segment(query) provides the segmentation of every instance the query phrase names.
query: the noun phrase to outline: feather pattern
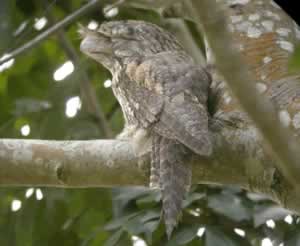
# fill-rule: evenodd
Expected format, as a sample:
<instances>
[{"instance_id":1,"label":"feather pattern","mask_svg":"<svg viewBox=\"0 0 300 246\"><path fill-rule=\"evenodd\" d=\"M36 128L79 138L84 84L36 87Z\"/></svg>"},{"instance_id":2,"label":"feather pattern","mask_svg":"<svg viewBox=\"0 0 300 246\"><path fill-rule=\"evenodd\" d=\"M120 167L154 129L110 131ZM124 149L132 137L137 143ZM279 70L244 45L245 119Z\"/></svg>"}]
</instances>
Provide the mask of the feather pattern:
<instances>
[{"instance_id":1,"label":"feather pattern","mask_svg":"<svg viewBox=\"0 0 300 246\"><path fill-rule=\"evenodd\" d=\"M168 238L177 224L181 213L184 198L191 184L191 170L187 163L191 151L203 156L209 156L213 150L208 129L207 99L211 78L205 69L195 64L191 57L186 53L174 36L157 26L150 23L139 21L114 21L102 24L98 30L94 31L82 30L81 34L84 38L81 44L81 50L110 70L113 76L112 89L121 106L125 120L125 127L122 136L130 136L141 129L145 136L149 135L152 139L151 158L151 168L150 185L162 189L163 212Z\"/></svg>"}]
</instances>

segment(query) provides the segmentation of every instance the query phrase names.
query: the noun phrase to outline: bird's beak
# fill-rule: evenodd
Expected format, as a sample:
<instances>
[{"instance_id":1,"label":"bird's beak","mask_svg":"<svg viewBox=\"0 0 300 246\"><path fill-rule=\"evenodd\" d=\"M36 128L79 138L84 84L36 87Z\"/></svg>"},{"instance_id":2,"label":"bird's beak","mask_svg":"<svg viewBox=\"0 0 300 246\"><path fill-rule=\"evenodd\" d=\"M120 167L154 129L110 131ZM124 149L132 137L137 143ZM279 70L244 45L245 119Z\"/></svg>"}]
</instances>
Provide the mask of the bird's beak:
<instances>
[{"instance_id":1,"label":"bird's beak","mask_svg":"<svg viewBox=\"0 0 300 246\"><path fill-rule=\"evenodd\" d=\"M112 49L112 43L110 37L97 31L91 30L87 28L80 25L79 30L78 32L83 39L80 45L80 50L87 55L93 57L91 58L95 58L95 55L100 54L104 55L107 54L107 55L112 54L113 50Z\"/></svg>"}]
</instances>

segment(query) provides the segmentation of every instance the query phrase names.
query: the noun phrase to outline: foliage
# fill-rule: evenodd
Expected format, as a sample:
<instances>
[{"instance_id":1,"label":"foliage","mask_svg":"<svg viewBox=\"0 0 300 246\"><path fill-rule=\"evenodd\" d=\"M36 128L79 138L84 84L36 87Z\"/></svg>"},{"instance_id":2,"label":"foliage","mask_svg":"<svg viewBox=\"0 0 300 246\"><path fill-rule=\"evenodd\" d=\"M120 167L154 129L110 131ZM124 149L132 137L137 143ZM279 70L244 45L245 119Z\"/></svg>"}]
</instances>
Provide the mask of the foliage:
<instances>
[{"instance_id":1,"label":"foliage","mask_svg":"<svg viewBox=\"0 0 300 246\"><path fill-rule=\"evenodd\" d=\"M107 246L120 245L135 245L140 237L149 245L205 245L209 246L222 245L259 245L263 239L270 238L276 246L284 241L286 245L296 245L300 242L299 218L295 216L285 217L291 213L277 206L266 198L256 194L246 192L236 187L202 186L195 187L187 197L181 223L168 243L160 219L160 193L143 188L85 189L68 190L49 188L0 188L0 245L6 246L63 245L103 245ZM110 89L104 87L103 81L110 78L109 73L91 61L84 58L78 51L80 41L76 32L77 27L75 23L65 29L65 33L77 51L80 61L72 74L62 81L54 81L53 76L54 71L69 59L64 48L60 46L57 37L50 37L41 45L17 58L12 67L6 69L0 68L0 134L1 138L76 139L92 139L103 138L104 134L93 114L88 112L84 104L75 117L67 117L65 112L67 99L80 95L81 72L86 70L108 122L115 134L119 132L123 123L120 111ZM1 53L7 53L23 44L50 26L49 20L45 27L39 31L33 28L37 18L50 15L59 20L73 12L85 3L85 1L53 1L49 3L37 0L13 1L6 0L0 2L0 10L5 8L9 11L0 11L0 21L7 24L0 25L1 40L0 49ZM143 19L165 26L166 22L154 12L123 7L115 18L122 19ZM86 24L92 19L100 23L107 19L103 13L100 7L79 21ZM28 125L30 130L29 136L22 135L21 128ZM246 236L239 236L243 230ZM13 206L21 203L21 208Z\"/></svg>"}]
</instances>

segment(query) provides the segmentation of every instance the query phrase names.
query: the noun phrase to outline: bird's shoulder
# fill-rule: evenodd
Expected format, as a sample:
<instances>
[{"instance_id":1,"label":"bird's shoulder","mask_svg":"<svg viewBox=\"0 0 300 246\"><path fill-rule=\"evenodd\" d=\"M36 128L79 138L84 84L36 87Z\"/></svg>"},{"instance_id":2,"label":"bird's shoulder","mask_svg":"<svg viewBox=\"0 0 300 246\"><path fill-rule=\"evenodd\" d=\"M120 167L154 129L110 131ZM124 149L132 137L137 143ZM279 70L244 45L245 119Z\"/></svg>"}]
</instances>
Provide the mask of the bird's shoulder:
<instances>
[{"instance_id":1,"label":"bird's shoulder","mask_svg":"<svg viewBox=\"0 0 300 246\"><path fill-rule=\"evenodd\" d=\"M144 87L146 89L152 90L156 93L163 94L163 87L168 84L175 82L179 78L191 73L191 72L200 74L202 70L199 66L195 64L192 58L183 51L165 51L159 53L131 60L127 65L125 69L125 72L129 79L138 86Z\"/></svg>"}]
</instances>

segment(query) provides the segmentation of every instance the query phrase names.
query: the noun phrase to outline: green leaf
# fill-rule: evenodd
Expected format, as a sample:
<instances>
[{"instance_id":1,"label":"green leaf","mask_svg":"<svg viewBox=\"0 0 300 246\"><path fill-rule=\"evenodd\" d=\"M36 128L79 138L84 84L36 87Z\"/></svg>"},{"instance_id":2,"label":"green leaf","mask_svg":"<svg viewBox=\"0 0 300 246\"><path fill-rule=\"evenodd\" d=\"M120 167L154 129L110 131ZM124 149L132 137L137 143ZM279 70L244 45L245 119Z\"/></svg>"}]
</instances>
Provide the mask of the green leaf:
<instances>
[{"instance_id":1,"label":"green leaf","mask_svg":"<svg viewBox=\"0 0 300 246\"><path fill-rule=\"evenodd\" d=\"M144 196L144 197L137 199L136 202L139 206L152 205L157 204L161 199L161 192L158 190L152 190L148 192L150 193L149 194Z\"/></svg>"},{"instance_id":2,"label":"green leaf","mask_svg":"<svg viewBox=\"0 0 300 246\"><path fill-rule=\"evenodd\" d=\"M292 72L298 72L300 68L300 46L299 43L296 47L294 52L289 61L289 70Z\"/></svg>"},{"instance_id":3,"label":"green leaf","mask_svg":"<svg viewBox=\"0 0 300 246\"><path fill-rule=\"evenodd\" d=\"M121 237L123 233L123 230L121 229L112 234L112 236L107 240L103 246L113 246L117 245L117 244Z\"/></svg>"},{"instance_id":4,"label":"green leaf","mask_svg":"<svg viewBox=\"0 0 300 246\"><path fill-rule=\"evenodd\" d=\"M292 212L288 210L275 205L264 205L260 206L256 206L254 216L254 226L257 227L264 223L269 219L277 220L282 219L286 216L292 213Z\"/></svg>"},{"instance_id":5,"label":"green leaf","mask_svg":"<svg viewBox=\"0 0 300 246\"><path fill-rule=\"evenodd\" d=\"M145 230L145 236L147 240L150 244L151 246L152 244L153 238L153 234L158 228L160 224L160 220L153 220L149 221L144 224Z\"/></svg>"},{"instance_id":6,"label":"green leaf","mask_svg":"<svg viewBox=\"0 0 300 246\"><path fill-rule=\"evenodd\" d=\"M144 224L145 230L147 232L153 233L157 228L159 225L160 221L158 220L153 220L149 221Z\"/></svg>"},{"instance_id":7,"label":"green leaf","mask_svg":"<svg viewBox=\"0 0 300 246\"><path fill-rule=\"evenodd\" d=\"M17 119L14 124L14 128L19 131L21 127L27 124L29 124L29 121L25 118L22 117L22 118Z\"/></svg>"},{"instance_id":8,"label":"green leaf","mask_svg":"<svg viewBox=\"0 0 300 246\"><path fill-rule=\"evenodd\" d=\"M291 232L288 236L287 234L288 237L286 241L284 243L285 246L291 246L300 245L300 232L296 230L294 230L292 234Z\"/></svg>"},{"instance_id":9,"label":"green leaf","mask_svg":"<svg viewBox=\"0 0 300 246\"><path fill-rule=\"evenodd\" d=\"M195 238L197 237L197 232L199 228L199 225L195 225L191 226L187 226L179 230L174 232L174 236L171 239L167 244L166 246L179 245L185 245L190 242Z\"/></svg>"},{"instance_id":10,"label":"green leaf","mask_svg":"<svg viewBox=\"0 0 300 246\"><path fill-rule=\"evenodd\" d=\"M190 205L194 202L202 199L206 197L206 194L202 193L198 193L194 192L196 193L192 193L187 197L188 198L184 200L183 205L184 208L189 206Z\"/></svg>"},{"instance_id":11,"label":"green leaf","mask_svg":"<svg viewBox=\"0 0 300 246\"><path fill-rule=\"evenodd\" d=\"M124 223L123 228L125 229L132 234L139 234L143 232L148 232L152 233L154 231L148 231L148 227L145 227L145 223L152 220L159 221L160 215L161 214L160 211L156 210L149 210L151 211L145 210L136 216L131 218L126 222Z\"/></svg>"},{"instance_id":12,"label":"green leaf","mask_svg":"<svg viewBox=\"0 0 300 246\"><path fill-rule=\"evenodd\" d=\"M226 234L218 228L217 227L209 226L206 228L205 235L205 245L208 246L238 246L239 244L237 243Z\"/></svg>"},{"instance_id":13,"label":"green leaf","mask_svg":"<svg viewBox=\"0 0 300 246\"><path fill-rule=\"evenodd\" d=\"M113 220L107 224L105 225L104 229L107 230L113 230L119 228L130 219L136 216L142 212L136 212L122 217L117 218Z\"/></svg>"},{"instance_id":14,"label":"green leaf","mask_svg":"<svg viewBox=\"0 0 300 246\"><path fill-rule=\"evenodd\" d=\"M216 212L236 221L239 222L243 220L249 220L251 217L251 210L242 203L241 199L237 196L229 193L227 194L220 193L220 194L209 196L208 201L208 206Z\"/></svg>"},{"instance_id":15,"label":"green leaf","mask_svg":"<svg viewBox=\"0 0 300 246\"><path fill-rule=\"evenodd\" d=\"M114 199L117 200L128 201L136 199L142 196L147 195L147 194L152 191L148 188L138 187L133 187L127 188L129 187L126 187L122 188L118 188L114 189Z\"/></svg>"},{"instance_id":16,"label":"green leaf","mask_svg":"<svg viewBox=\"0 0 300 246\"><path fill-rule=\"evenodd\" d=\"M142 214L141 222L144 223L150 220L156 219L160 218L161 212L160 210L146 210L144 214L143 216Z\"/></svg>"}]
</instances>

